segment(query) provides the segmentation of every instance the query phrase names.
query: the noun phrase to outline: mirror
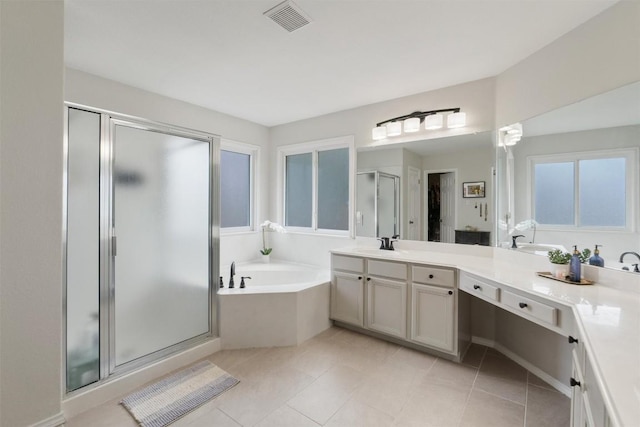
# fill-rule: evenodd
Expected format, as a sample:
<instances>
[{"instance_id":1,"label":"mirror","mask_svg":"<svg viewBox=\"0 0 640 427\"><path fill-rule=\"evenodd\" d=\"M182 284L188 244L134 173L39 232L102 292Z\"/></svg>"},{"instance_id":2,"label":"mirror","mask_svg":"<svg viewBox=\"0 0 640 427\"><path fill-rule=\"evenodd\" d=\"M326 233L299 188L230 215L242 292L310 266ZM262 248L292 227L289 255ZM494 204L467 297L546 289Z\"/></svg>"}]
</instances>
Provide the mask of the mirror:
<instances>
[{"instance_id":1,"label":"mirror","mask_svg":"<svg viewBox=\"0 0 640 427\"><path fill-rule=\"evenodd\" d=\"M497 148L499 209L498 246L511 246L511 235L522 235L523 249L543 255L552 247L563 247L569 252L575 244L581 250L586 248L593 251L596 244L601 246L600 255L605 261L605 266L618 269L640 261L632 255L626 256L624 265L619 262L620 256L625 251L640 252L638 189L638 148L640 144L640 81L522 122L523 136L516 145Z\"/></svg>"},{"instance_id":2,"label":"mirror","mask_svg":"<svg viewBox=\"0 0 640 427\"><path fill-rule=\"evenodd\" d=\"M489 244L491 231L494 227L495 217L493 210L493 177L492 173L495 155L492 131L473 134L364 147L360 147L357 152L356 221L356 236L388 237L399 233L402 240L423 240L466 243ZM365 176L373 177L376 172L381 176L390 175L398 178L399 189L396 193L397 204L384 213L379 209L378 214L380 223L392 224L384 228L378 227L377 233L374 225L367 226L367 215L372 219L373 187L363 194ZM473 183L484 182L484 197L463 197L463 183ZM369 208L364 204L368 197ZM483 240L473 239L480 235Z\"/></svg>"}]
</instances>

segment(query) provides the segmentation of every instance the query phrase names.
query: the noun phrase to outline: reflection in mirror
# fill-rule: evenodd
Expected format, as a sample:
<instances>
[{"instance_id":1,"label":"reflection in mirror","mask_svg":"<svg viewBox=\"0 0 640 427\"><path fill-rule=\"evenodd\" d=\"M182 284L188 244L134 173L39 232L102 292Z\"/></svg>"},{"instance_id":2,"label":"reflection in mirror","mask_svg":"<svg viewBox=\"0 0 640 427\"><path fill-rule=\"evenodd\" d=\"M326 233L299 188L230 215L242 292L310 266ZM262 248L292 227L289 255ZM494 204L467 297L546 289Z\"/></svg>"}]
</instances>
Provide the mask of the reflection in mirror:
<instances>
[{"instance_id":1,"label":"reflection in mirror","mask_svg":"<svg viewBox=\"0 0 640 427\"><path fill-rule=\"evenodd\" d=\"M492 132L471 134L359 148L357 155L357 171L356 236L389 236L400 233L400 239L443 241L453 243L461 231L470 234L484 232L482 241L471 239L464 242L479 244L488 244L487 236L494 227L494 209L486 209L493 206L493 183L492 174L495 153ZM379 234L375 235L375 225L366 224L367 216L371 218L373 210L373 197L366 198L360 186L366 186L365 174L373 171L399 177L398 207L395 211L399 219L395 223L395 232L381 230ZM429 179L439 179L449 177L449 203L438 204L437 212L433 212L434 206L429 205ZM486 182L485 197L473 199L463 198L462 182ZM440 209L445 209L448 222L444 225L447 233L442 233L440 221L434 223L433 218L443 218ZM380 220L393 223L393 210L388 210L389 214Z\"/></svg>"},{"instance_id":2,"label":"reflection in mirror","mask_svg":"<svg viewBox=\"0 0 640 427\"><path fill-rule=\"evenodd\" d=\"M400 177L378 171L357 172L356 232L356 236L369 237L388 237L399 235L399 199Z\"/></svg>"},{"instance_id":3,"label":"reflection in mirror","mask_svg":"<svg viewBox=\"0 0 640 427\"><path fill-rule=\"evenodd\" d=\"M523 122L523 135L517 145L498 147L499 199L499 245L505 247L510 244L512 235L526 235L520 240L533 252L546 255L544 248L560 246L568 250L577 245L579 249L593 249L598 245L606 267L619 269L640 261L631 256L625 259L626 265L619 263L622 252L640 252L638 190L638 150L640 138L640 81L594 97ZM542 245L540 251L531 250L532 245Z\"/></svg>"}]
</instances>

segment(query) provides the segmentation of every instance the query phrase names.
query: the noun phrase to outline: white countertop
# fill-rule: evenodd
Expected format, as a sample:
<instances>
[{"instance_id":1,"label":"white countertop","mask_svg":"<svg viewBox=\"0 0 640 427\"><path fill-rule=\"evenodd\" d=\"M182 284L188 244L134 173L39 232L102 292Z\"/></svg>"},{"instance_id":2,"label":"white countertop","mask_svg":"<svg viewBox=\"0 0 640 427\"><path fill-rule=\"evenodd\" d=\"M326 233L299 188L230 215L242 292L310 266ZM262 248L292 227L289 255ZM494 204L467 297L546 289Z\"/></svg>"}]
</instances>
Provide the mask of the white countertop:
<instances>
[{"instance_id":1,"label":"white countertop","mask_svg":"<svg viewBox=\"0 0 640 427\"><path fill-rule=\"evenodd\" d=\"M626 426L637 425L640 421L640 293L619 289L608 284L606 279L591 286L579 286L537 276L535 271L541 271L540 257L510 255L506 250L507 258L498 253L494 257L473 255L417 250L406 250L386 251L368 247L351 247L331 251L335 254L357 256L395 261L453 267L548 300L572 307L587 352L591 361L613 425ZM635 283L637 279L633 274L620 272L621 277Z\"/></svg>"}]
</instances>

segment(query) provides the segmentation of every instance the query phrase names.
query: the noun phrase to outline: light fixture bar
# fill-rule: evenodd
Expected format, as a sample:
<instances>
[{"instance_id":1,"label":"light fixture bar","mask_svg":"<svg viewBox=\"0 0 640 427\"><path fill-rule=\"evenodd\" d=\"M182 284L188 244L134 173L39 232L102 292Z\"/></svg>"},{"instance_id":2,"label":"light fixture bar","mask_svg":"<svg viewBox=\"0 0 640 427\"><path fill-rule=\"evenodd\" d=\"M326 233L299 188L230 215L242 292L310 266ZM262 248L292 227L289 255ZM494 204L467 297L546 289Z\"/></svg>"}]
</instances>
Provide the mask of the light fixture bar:
<instances>
[{"instance_id":1,"label":"light fixture bar","mask_svg":"<svg viewBox=\"0 0 640 427\"><path fill-rule=\"evenodd\" d=\"M407 115L397 117L380 122L376 124L376 127L387 124L387 123L399 121L403 121L410 118L418 118L422 120L427 116L445 112L460 113L460 108L448 108L444 109L434 110L423 112L417 111Z\"/></svg>"}]
</instances>

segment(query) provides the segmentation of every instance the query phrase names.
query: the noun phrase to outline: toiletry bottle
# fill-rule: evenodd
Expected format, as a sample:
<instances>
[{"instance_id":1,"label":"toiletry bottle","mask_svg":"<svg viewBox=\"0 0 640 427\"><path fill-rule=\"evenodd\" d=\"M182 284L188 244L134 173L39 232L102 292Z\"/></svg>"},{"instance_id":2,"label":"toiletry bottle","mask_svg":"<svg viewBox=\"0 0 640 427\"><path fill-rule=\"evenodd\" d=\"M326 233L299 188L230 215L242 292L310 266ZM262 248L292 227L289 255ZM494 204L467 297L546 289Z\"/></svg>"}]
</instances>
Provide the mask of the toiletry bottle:
<instances>
[{"instance_id":1,"label":"toiletry bottle","mask_svg":"<svg viewBox=\"0 0 640 427\"><path fill-rule=\"evenodd\" d=\"M575 245L573 254L570 261L569 279L574 282L580 282L581 278L581 265L580 254L577 248L577 245Z\"/></svg>"},{"instance_id":2,"label":"toiletry bottle","mask_svg":"<svg viewBox=\"0 0 640 427\"><path fill-rule=\"evenodd\" d=\"M594 255L589 258L589 264L595 266L604 267L604 260L603 258L599 256L599 251L598 246L603 246L601 245L595 245Z\"/></svg>"}]
</instances>

